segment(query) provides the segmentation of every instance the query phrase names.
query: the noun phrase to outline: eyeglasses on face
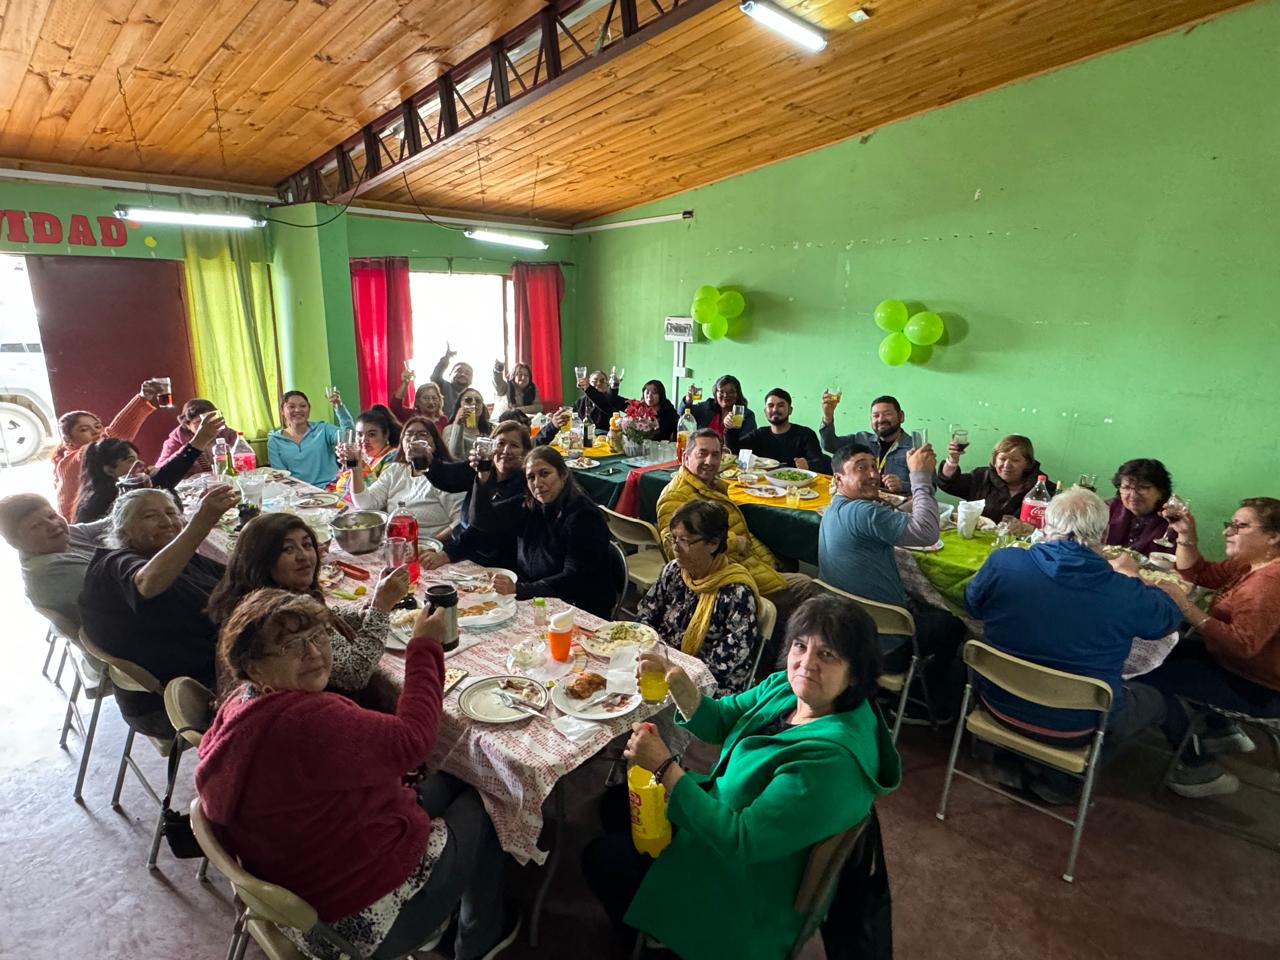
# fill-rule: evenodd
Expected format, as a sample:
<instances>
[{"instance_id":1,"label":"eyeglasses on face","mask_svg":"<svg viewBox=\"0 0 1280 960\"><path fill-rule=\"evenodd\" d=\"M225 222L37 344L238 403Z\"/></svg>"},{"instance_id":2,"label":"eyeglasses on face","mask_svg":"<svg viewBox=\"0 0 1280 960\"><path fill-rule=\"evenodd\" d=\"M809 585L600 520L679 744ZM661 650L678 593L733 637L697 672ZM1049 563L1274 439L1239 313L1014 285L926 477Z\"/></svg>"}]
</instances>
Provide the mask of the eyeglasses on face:
<instances>
[{"instance_id":1,"label":"eyeglasses on face","mask_svg":"<svg viewBox=\"0 0 1280 960\"><path fill-rule=\"evenodd\" d=\"M1242 530L1252 528L1255 524L1244 522L1233 521L1224 521L1223 528L1224 533L1237 533Z\"/></svg>"},{"instance_id":2,"label":"eyeglasses on face","mask_svg":"<svg viewBox=\"0 0 1280 960\"><path fill-rule=\"evenodd\" d=\"M706 542L707 538L699 537L672 537L671 541L674 546L682 550L687 550L697 543Z\"/></svg>"},{"instance_id":3,"label":"eyeglasses on face","mask_svg":"<svg viewBox=\"0 0 1280 960\"><path fill-rule=\"evenodd\" d=\"M1119 487L1120 492L1127 492L1148 493L1156 490L1153 484L1144 483L1122 482Z\"/></svg>"},{"instance_id":4,"label":"eyeglasses on face","mask_svg":"<svg viewBox=\"0 0 1280 960\"><path fill-rule=\"evenodd\" d=\"M330 648L330 637L326 626L316 626L302 633L294 635L283 641L268 655L293 658L301 657L304 653L306 645L311 645L319 652L323 652Z\"/></svg>"}]
</instances>

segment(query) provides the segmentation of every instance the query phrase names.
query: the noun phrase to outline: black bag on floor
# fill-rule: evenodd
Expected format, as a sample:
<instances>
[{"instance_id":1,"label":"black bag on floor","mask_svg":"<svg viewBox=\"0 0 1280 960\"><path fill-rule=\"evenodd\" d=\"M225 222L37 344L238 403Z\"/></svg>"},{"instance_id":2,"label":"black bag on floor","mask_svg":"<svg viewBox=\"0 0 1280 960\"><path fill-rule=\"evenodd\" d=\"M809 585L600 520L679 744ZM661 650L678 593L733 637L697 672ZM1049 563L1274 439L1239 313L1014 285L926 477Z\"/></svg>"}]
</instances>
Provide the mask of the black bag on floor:
<instances>
[{"instance_id":1,"label":"black bag on floor","mask_svg":"<svg viewBox=\"0 0 1280 960\"><path fill-rule=\"evenodd\" d=\"M162 833L174 857L180 859L191 859L203 857L204 853L197 840L192 829L189 814L184 814L170 808L172 800L172 787L163 797L163 822ZM168 759L168 783L173 784L186 745L182 735L186 731L199 729L194 727L184 727L176 733Z\"/></svg>"},{"instance_id":2,"label":"black bag on floor","mask_svg":"<svg viewBox=\"0 0 1280 960\"><path fill-rule=\"evenodd\" d=\"M892 960L892 910L890 889L878 817L873 807L870 822L862 840L844 867L826 920L820 929L827 960Z\"/></svg>"}]
</instances>

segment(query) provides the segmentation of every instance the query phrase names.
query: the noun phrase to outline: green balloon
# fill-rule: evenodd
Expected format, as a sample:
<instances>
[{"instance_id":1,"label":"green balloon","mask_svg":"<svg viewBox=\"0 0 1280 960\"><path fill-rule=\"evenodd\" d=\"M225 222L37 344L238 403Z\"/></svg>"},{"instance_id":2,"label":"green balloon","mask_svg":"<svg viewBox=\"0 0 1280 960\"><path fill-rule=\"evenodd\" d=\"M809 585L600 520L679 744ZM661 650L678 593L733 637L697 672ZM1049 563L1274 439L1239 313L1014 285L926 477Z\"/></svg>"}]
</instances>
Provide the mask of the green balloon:
<instances>
[{"instance_id":1,"label":"green balloon","mask_svg":"<svg viewBox=\"0 0 1280 960\"><path fill-rule=\"evenodd\" d=\"M891 333L902 331L908 320L908 310L905 304L899 300L890 299L883 301L875 307L874 316L876 324L882 329Z\"/></svg>"},{"instance_id":2,"label":"green balloon","mask_svg":"<svg viewBox=\"0 0 1280 960\"><path fill-rule=\"evenodd\" d=\"M717 340L723 338L728 331L728 321L723 317L717 316L712 320L703 324L703 332L709 340Z\"/></svg>"},{"instance_id":3,"label":"green balloon","mask_svg":"<svg viewBox=\"0 0 1280 960\"><path fill-rule=\"evenodd\" d=\"M720 316L716 308L716 301L708 298L702 298L694 301L692 308L692 317L698 322L706 325Z\"/></svg>"},{"instance_id":4,"label":"green balloon","mask_svg":"<svg viewBox=\"0 0 1280 960\"><path fill-rule=\"evenodd\" d=\"M732 319L741 315L745 307L745 300L742 294L734 289L720 295L717 302L717 308L720 315L727 319Z\"/></svg>"},{"instance_id":5,"label":"green balloon","mask_svg":"<svg viewBox=\"0 0 1280 960\"><path fill-rule=\"evenodd\" d=\"M941 317L935 312L927 311L916 314L909 319L904 330L905 336L914 344L924 346L930 345L938 341L944 332L944 323Z\"/></svg>"},{"instance_id":6,"label":"green balloon","mask_svg":"<svg viewBox=\"0 0 1280 960\"><path fill-rule=\"evenodd\" d=\"M890 366L897 366L906 362L911 355L912 345L908 339L900 332L890 334L883 339L879 346L879 356L883 363Z\"/></svg>"},{"instance_id":7,"label":"green balloon","mask_svg":"<svg viewBox=\"0 0 1280 960\"><path fill-rule=\"evenodd\" d=\"M696 290L693 299L695 301L707 298L714 300L719 298L720 292L717 287L710 285L703 285Z\"/></svg>"}]
</instances>

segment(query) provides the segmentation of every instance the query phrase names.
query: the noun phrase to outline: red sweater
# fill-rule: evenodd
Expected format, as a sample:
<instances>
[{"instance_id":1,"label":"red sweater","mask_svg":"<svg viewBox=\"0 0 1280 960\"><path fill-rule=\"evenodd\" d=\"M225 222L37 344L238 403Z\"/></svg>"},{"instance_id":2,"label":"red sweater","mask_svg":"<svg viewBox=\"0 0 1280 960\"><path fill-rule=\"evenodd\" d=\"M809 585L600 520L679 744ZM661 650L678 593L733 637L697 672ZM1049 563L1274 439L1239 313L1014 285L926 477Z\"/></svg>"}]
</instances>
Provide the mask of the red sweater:
<instances>
[{"instance_id":1,"label":"red sweater","mask_svg":"<svg viewBox=\"0 0 1280 960\"><path fill-rule=\"evenodd\" d=\"M427 760L436 741L442 698L443 654L438 642L418 637L408 647L404 687L394 716L367 710L336 694L286 690L244 701L236 693L223 704L199 748L196 784L206 814L219 828L221 839L256 877L282 885L311 904L326 923L356 913L396 888L417 866L427 846L431 823L412 789L401 784L402 775Z\"/></svg>"},{"instance_id":2,"label":"red sweater","mask_svg":"<svg viewBox=\"0 0 1280 960\"><path fill-rule=\"evenodd\" d=\"M1189 581L1219 591L1210 608L1210 617L1198 629L1208 649L1224 667L1258 684L1280 691L1280 561L1251 571L1249 565L1241 561L1209 562L1202 558L1194 567L1178 571Z\"/></svg>"}]
</instances>

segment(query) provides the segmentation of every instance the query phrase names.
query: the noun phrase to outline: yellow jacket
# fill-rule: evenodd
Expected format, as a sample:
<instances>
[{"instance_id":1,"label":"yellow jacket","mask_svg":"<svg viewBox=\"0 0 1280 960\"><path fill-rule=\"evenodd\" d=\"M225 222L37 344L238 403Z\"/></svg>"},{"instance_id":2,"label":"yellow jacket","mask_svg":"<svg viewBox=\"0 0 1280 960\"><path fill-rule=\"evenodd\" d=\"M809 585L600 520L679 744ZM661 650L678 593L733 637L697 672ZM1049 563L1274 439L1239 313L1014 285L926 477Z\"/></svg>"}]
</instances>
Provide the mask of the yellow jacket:
<instances>
[{"instance_id":1,"label":"yellow jacket","mask_svg":"<svg viewBox=\"0 0 1280 960\"><path fill-rule=\"evenodd\" d=\"M660 494L657 504L657 525L662 537L666 553L670 558L669 531L671 519L677 509L687 502L698 499L721 503L728 512L730 533L747 540L751 546L748 555L740 561L747 569L755 581L759 594L766 595L786 588L786 582L777 571L775 557L765 545L752 536L740 508L729 499L726 484L718 479L712 487L704 483L695 475L682 466Z\"/></svg>"}]
</instances>

